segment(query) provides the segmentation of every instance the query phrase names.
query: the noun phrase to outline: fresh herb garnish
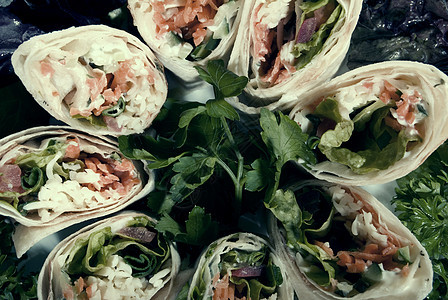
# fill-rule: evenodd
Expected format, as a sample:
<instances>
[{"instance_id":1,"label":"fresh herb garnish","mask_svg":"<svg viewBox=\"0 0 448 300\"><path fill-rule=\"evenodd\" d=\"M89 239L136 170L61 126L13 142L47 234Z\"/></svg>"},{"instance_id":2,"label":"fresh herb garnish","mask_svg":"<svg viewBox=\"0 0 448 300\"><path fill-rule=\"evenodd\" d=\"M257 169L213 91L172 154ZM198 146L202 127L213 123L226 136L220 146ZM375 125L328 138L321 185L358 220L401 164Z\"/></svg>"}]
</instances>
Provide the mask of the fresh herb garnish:
<instances>
[{"instance_id":1,"label":"fresh herb garnish","mask_svg":"<svg viewBox=\"0 0 448 300\"><path fill-rule=\"evenodd\" d=\"M160 232L174 236L175 240L192 245L202 245L210 243L216 238L218 231L218 223L212 220L210 214L206 214L203 208L195 206L189 214L188 219L185 223L185 229L181 227L178 223L167 214L164 215L156 225L156 229Z\"/></svg>"},{"instance_id":2,"label":"fresh herb garnish","mask_svg":"<svg viewBox=\"0 0 448 300\"><path fill-rule=\"evenodd\" d=\"M0 299L37 299L37 274L33 273L27 273L23 267L19 267L19 263L26 259L25 257L19 259L16 257L12 242L12 236L14 229L13 225L5 218L0 218L0 238L2 242L0 248Z\"/></svg>"},{"instance_id":3,"label":"fresh herb garnish","mask_svg":"<svg viewBox=\"0 0 448 300\"><path fill-rule=\"evenodd\" d=\"M448 297L448 242L446 238L448 233L448 144L443 144L417 169L406 176L396 181L399 187L396 190L396 195L392 201L399 218L411 231L426 249L432 261L434 273L433 290L428 297L428 299L440 299Z\"/></svg>"},{"instance_id":4,"label":"fresh herb garnish","mask_svg":"<svg viewBox=\"0 0 448 300\"><path fill-rule=\"evenodd\" d=\"M238 225L238 218L247 211L254 210L262 204L259 192L267 190L269 195L266 201L268 202L280 185L281 170L287 161L303 159L307 163L315 163L315 157L306 143L308 136L302 132L298 124L282 114L263 110L260 119L251 120L245 115L236 111L225 99L239 95L249 80L245 77L240 77L226 69L223 61L209 61L205 69L197 67L200 77L214 87L215 99L208 100L205 105L200 103L184 103L171 100L167 102L168 109L164 108L152 127L153 132L119 137L119 144L121 152L130 159L147 159L150 169L157 169L159 177L155 191L150 194L148 203L149 209L163 217L157 230L173 235L176 241L194 245L205 245L205 241L217 236L217 230L214 229L215 219L219 219L221 231L235 230ZM192 226L183 230L182 220L188 220ZM217 185L220 191L212 196L207 196ZM205 223L209 224L210 230L205 231L199 227ZM199 211L197 206L203 207L205 211ZM200 216L193 221L192 216ZM195 236L190 233L196 231Z\"/></svg>"}]
</instances>

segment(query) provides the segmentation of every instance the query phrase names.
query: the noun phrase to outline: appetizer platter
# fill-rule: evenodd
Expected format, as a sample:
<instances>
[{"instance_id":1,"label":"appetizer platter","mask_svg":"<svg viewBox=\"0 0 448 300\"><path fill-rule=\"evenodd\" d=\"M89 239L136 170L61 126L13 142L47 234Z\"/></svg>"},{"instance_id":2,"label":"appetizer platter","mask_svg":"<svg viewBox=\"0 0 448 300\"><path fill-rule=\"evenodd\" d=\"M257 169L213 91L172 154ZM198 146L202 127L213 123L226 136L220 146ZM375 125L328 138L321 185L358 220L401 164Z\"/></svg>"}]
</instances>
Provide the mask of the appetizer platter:
<instances>
[{"instance_id":1,"label":"appetizer platter","mask_svg":"<svg viewBox=\"0 0 448 300\"><path fill-rule=\"evenodd\" d=\"M448 37L448 2L444 0L281 0L184 0L49 1L42 3L14 0L0 3L2 100L0 104L0 234L5 242L0 247L0 298L11 299L380 299L446 299L448 295L448 171Z\"/></svg>"}]
</instances>

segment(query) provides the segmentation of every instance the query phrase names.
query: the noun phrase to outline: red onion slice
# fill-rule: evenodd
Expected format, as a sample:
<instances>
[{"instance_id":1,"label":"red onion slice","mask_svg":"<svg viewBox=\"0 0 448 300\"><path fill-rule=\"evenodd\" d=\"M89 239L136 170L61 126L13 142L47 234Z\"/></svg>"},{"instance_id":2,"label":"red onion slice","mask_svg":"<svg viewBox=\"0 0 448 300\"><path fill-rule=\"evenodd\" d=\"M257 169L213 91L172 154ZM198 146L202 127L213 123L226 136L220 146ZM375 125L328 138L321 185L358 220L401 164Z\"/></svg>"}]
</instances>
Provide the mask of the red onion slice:
<instances>
[{"instance_id":1,"label":"red onion slice","mask_svg":"<svg viewBox=\"0 0 448 300\"><path fill-rule=\"evenodd\" d=\"M296 41L298 43L305 43L309 41L314 33L316 29L317 25L317 21L315 17L305 19L301 26L298 33Z\"/></svg>"},{"instance_id":2,"label":"red onion slice","mask_svg":"<svg viewBox=\"0 0 448 300\"><path fill-rule=\"evenodd\" d=\"M119 233L118 234L140 241L144 243L150 243L154 238L156 234L153 232L144 227L126 227L117 232Z\"/></svg>"},{"instance_id":3,"label":"red onion slice","mask_svg":"<svg viewBox=\"0 0 448 300\"><path fill-rule=\"evenodd\" d=\"M233 270L232 271L232 276L243 278L252 277L256 277L260 276L264 268L263 266L247 266L239 269Z\"/></svg>"}]
</instances>

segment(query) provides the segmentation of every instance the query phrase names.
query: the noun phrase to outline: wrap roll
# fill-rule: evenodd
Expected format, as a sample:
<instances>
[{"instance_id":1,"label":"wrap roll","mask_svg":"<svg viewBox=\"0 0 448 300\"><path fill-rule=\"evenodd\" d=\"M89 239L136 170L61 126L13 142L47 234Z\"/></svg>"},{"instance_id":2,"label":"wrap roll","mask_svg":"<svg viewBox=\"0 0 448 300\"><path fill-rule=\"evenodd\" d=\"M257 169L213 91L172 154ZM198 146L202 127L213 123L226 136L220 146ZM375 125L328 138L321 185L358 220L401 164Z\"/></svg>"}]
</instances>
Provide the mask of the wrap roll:
<instances>
[{"instance_id":1,"label":"wrap roll","mask_svg":"<svg viewBox=\"0 0 448 300\"><path fill-rule=\"evenodd\" d=\"M297 96L293 92L283 97L291 97L296 104L289 116L301 126L303 131L308 133L315 146L318 163L307 168L315 177L335 183L351 185L365 185L386 183L404 176L419 166L448 136L448 97L447 76L435 67L415 62L397 61L374 64L353 70L333 79L329 83Z\"/></svg>"},{"instance_id":2,"label":"wrap roll","mask_svg":"<svg viewBox=\"0 0 448 300\"><path fill-rule=\"evenodd\" d=\"M119 151L117 142L103 137L93 137L84 132L61 126L45 126L30 129L17 133L0 140L0 210L0 214L15 219L20 225L16 229L13 239L19 257L35 243L50 234L77 223L94 218L104 216L120 210L148 194L154 187L153 176L146 167L146 162L127 160Z\"/></svg>"},{"instance_id":3,"label":"wrap roll","mask_svg":"<svg viewBox=\"0 0 448 300\"><path fill-rule=\"evenodd\" d=\"M55 118L75 128L101 135L111 135L115 136L142 132L148 127L159 112L167 96L167 83L162 66L148 47L129 33L102 25L90 25L81 27L75 27L34 37L19 46L12 56L14 70L35 100Z\"/></svg>"},{"instance_id":4,"label":"wrap roll","mask_svg":"<svg viewBox=\"0 0 448 300\"><path fill-rule=\"evenodd\" d=\"M235 299L271 299L293 299L293 291L286 277L283 265L276 253L266 240L253 234L247 233L236 233L231 235L224 237L214 242L204 251L199 260L189 288L188 299Z\"/></svg>"},{"instance_id":5,"label":"wrap roll","mask_svg":"<svg viewBox=\"0 0 448 300\"><path fill-rule=\"evenodd\" d=\"M45 299L117 299L165 299L171 288L173 281L180 267L180 258L174 244L166 239L154 229L155 221L146 215L133 212L126 212L116 216L102 220L86 227L64 239L49 254L41 270L38 280L38 299Z\"/></svg>"},{"instance_id":6,"label":"wrap roll","mask_svg":"<svg viewBox=\"0 0 448 300\"><path fill-rule=\"evenodd\" d=\"M244 111L251 113L257 113L260 107L267 106L269 110L280 109L287 109L289 103L280 103L276 101L287 91L304 92L329 80L338 70L348 50L352 33L356 25L363 2L359 0L308 0L300 1L290 0L286 1L274 0L265 1L259 0L246 1L242 21L228 65L229 70L235 73L249 78L249 82L245 90L247 99L232 99L234 105Z\"/></svg>"},{"instance_id":7,"label":"wrap roll","mask_svg":"<svg viewBox=\"0 0 448 300\"><path fill-rule=\"evenodd\" d=\"M278 209L270 218L268 222L269 233L272 238L276 250L285 262L286 271L299 299L413 299L422 300L431 291L433 274L431 261L425 249L420 243L392 212L371 195L361 188L338 185L322 181L310 180L291 186L283 201L279 200Z\"/></svg>"},{"instance_id":8,"label":"wrap roll","mask_svg":"<svg viewBox=\"0 0 448 300\"><path fill-rule=\"evenodd\" d=\"M128 0L128 7L134 19L134 23L142 37L166 67L186 83L191 83L199 79L195 66L205 66L208 60L223 59L227 60L234 43L235 38L241 18L241 12L244 0L204 1L195 0L189 1L147 0Z\"/></svg>"}]
</instances>

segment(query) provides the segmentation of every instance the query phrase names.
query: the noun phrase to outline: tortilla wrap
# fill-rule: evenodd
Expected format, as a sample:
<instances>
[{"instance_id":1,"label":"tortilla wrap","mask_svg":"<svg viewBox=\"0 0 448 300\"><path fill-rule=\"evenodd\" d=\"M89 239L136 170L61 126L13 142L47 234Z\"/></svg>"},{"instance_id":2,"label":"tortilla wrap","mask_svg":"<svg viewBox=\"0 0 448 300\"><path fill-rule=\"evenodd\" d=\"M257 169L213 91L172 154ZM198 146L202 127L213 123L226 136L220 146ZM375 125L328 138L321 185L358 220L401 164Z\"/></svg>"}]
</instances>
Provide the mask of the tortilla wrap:
<instances>
[{"instance_id":1,"label":"tortilla wrap","mask_svg":"<svg viewBox=\"0 0 448 300\"><path fill-rule=\"evenodd\" d=\"M159 112L167 96L167 84L163 67L148 47L137 38L124 31L101 25L88 25L90 26L75 27L34 37L20 45L11 58L15 72L38 103L54 117L77 129L81 129L95 134L116 136L142 132L148 127Z\"/></svg>"},{"instance_id":2,"label":"tortilla wrap","mask_svg":"<svg viewBox=\"0 0 448 300\"><path fill-rule=\"evenodd\" d=\"M252 287L260 283L270 287L276 287L273 291L264 291L256 295L249 295L253 299L259 299L256 296L262 297L260 299L293 299L293 291L284 271L283 263L268 242L262 238L250 233L237 233L221 238L208 246L201 256L197 264L196 270L191 281L187 299L205 299L218 298L221 292L233 289L236 293L235 285L244 286L241 298L245 296L249 299L247 288L248 280ZM277 285L266 281L270 275L264 275L260 276L255 274L257 269L263 269L262 274L274 272L282 277L282 282L277 281ZM266 264L267 260L271 262ZM273 265L271 269L270 264Z\"/></svg>"},{"instance_id":3,"label":"tortilla wrap","mask_svg":"<svg viewBox=\"0 0 448 300\"><path fill-rule=\"evenodd\" d=\"M285 267L296 293L300 299L423 299L431 291L433 274L431 261L426 250L415 237L399 220L396 216L374 197L361 188L338 185L318 180L308 180L290 187L296 196L303 216L301 227L290 229L305 235L305 241L294 238L277 218L271 215L268 223L269 233L273 240L276 251L285 262ZM288 204L287 213L292 217L293 206ZM316 193L322 193L321 202L317 203ZM335 272L330 280L326 277L331 271ZM322 205L322 201L327 202L332 208ZM305 216L312 211L311 221Z\"/></svg>"},{"instance_id":4,"label":"tortilla wrap","mask_svg":"<svg viewBox=\"0 0 448 300\"><path fill-rule=\"evenodd\" d=\"M363 2L359 0L343 0L331 1L325 0L313 1L291 0L287 1L273 0L268 1L252 0L245 3L242 20L235 43L228 65L229 70L239 75L248 77L249 81L243 97L230 99L232 104L243 111L254 114L259 112L260 107L266 107L270 110L286 109L290 107L288 102L277 102L282 95L289 91L295 91L299 94L323 83L331 79L339 69L349 48L352 33L356 25Z\"/></svg>"},{"instance_id":5,"label":"tortilla wrap","mask_svg":"<svg viewBox=\"0 0 448 300\"><path fill-rule=\"evenodd\" d=\"M233 0L201 2L195 0L188 2L176 2L148 0L139 1L135 0L129 0L128 7L134 19L134 23L144 40L155 53L164 66L189 85L200 79L194 66L205 67L209 60L223 59L227 61L234 43L237 31L240 23L243 0Z\"/></svg>"},{"instance_id":6,"label":"tortilla wrap","mask_svg":"<svg viewBox=\"0 0 448 300\"><path fill-rule=\"evenodd\" d=\"M180 264L180 257L174 244L166 239L153 228L157 221L143 214L135 212L124 212L118 215L99 221L84 228L71 235L59 243L48 256L41 270L38 280L38 299L77 299L76 295L82 297L89 293L98 299L165 299L165 294L158 294L163 290L168 293L179 270ZM88 259L95 255L96 261L90 259Z\"/></svg>"},{"instance_id":7,"label":"tortilla wrap","mask_svg":"<svg viewBox=\"0 0 448 300\"><path fill-rule=\"evenodd\" d=\"M297 95L292 92L283 97L293 99L296 104L289 117L300 124L303 131L308 133L319 142L315 152L322 156L317 164L305 168L315 177L339 184L356 185L382 184L404 176L418 167L448 136L448 85L448 77L435 67L416 62L400 61L389 61L370 65L353 70L335 78L328 83L303 94Z\"/></svg>"},{"instance_id":8,"label":"tortilla wrap","mask_svg":"<svg viewBox=\"0 0 448 300\"><path fill-rule=\"evenodd\" d=\"M61 126L44 126L29 129L12 135L0 140L0 170L2 174L0 182L0 214L12 218L19 223L13 236L16 252L19 257L37 242L50 234L86 220L104 216L118 211L148 194L154 187L153 175L146 167L146 162L127 160L119 151L117 142L107 138L91 136L84 132Z\"/></svg>"}]
</instances>

